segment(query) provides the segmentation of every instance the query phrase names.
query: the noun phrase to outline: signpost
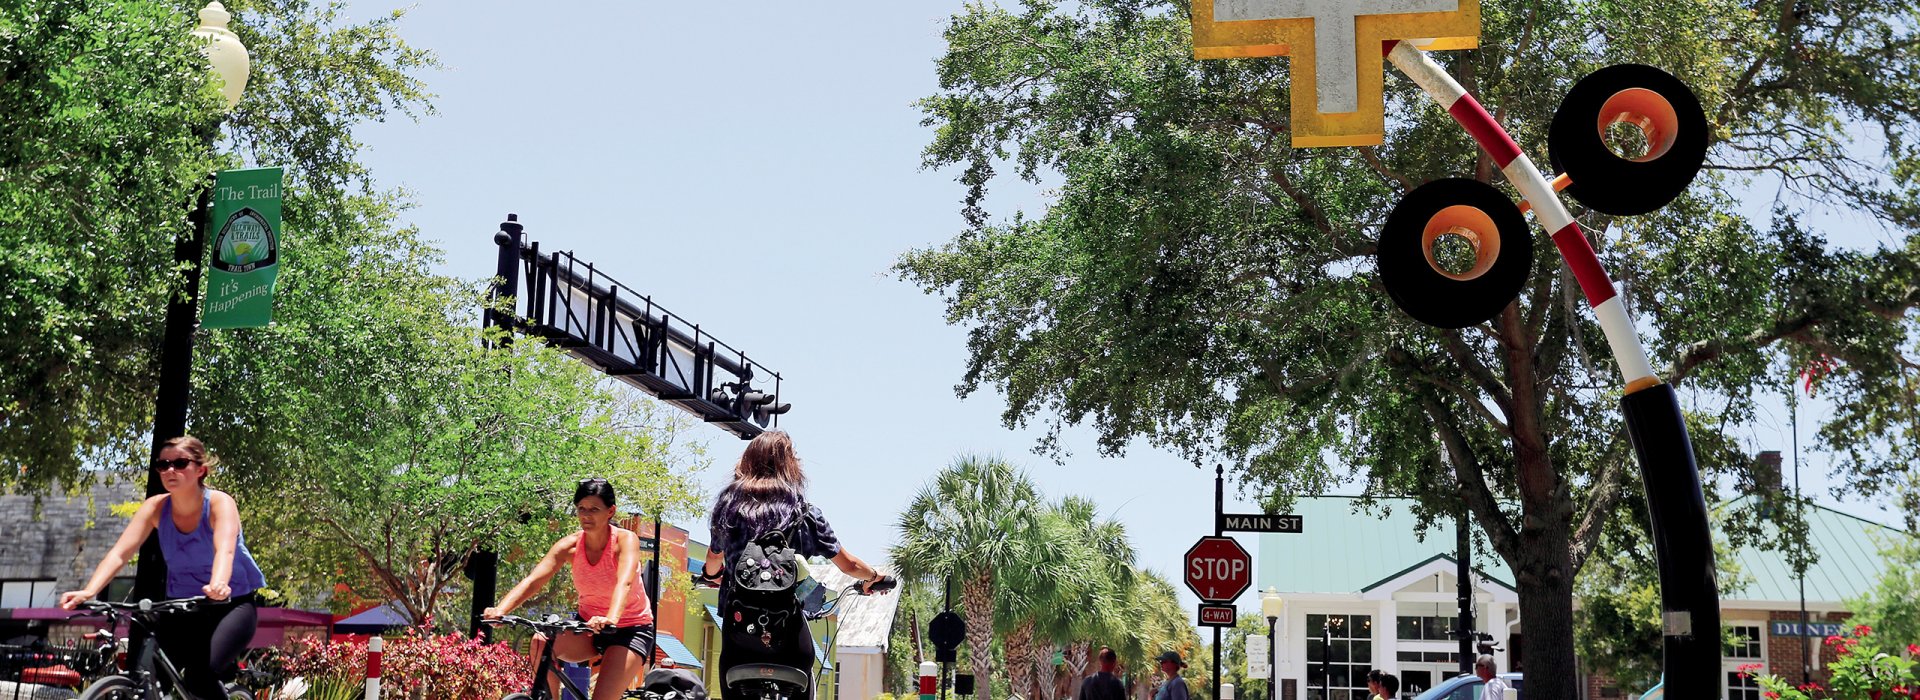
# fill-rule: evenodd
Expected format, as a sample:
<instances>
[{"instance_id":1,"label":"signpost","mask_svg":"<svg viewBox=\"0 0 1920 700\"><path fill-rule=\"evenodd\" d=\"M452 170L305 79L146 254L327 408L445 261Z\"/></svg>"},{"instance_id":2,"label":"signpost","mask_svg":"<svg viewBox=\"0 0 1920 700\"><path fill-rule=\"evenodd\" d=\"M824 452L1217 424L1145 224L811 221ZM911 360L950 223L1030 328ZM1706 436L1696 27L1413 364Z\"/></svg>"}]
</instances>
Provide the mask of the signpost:
<instances>
[{"instance_id":1,"label":"signpost","mask_svg":"<svg viewBox=\"0 0 1920 700\"><path fill-rule=\"evenodd\" d=\"M1250 634L1245 637L1246 674L1249 679L1268 677L1271 652L1268 639L1264 635Z\"/></svg>"},{"instance_id":2,"label":"signpost","mask_svg":"<svg viewBox=\"0 0 1920 700\"><path fill-rule=\"evenodd\" d=\"M1199 625L1210 627L1234 627L1237 615L1236 606L1208 604L1203 603L1199 608Z\"/></svg>"},{"instance_id":3,"label":"signpost","mask_svg":"<svg viewBox=\"0 0 1920 700\"><path fill-rule=\"evenodd\" d=\"M1303 516L1291 514L1242 514L1220 513L1217 516L1218 521L1216 530L1224 532L1249 532L1298 534L1302 532Z\"/></svg>"},{"instance_id":4,"label":"signpost","mask_svg":"<svg viewBox=\"0 0 1920 700\"><path fill-rule=\"evenodd\" d=\"M1185 555L1184 579L1187 585L1201 600L1210 603L1229 603L1251 586L1252 572L1250 555L1233 538L1217 536L1202 537Z\"/></svg>"}]
</instances>

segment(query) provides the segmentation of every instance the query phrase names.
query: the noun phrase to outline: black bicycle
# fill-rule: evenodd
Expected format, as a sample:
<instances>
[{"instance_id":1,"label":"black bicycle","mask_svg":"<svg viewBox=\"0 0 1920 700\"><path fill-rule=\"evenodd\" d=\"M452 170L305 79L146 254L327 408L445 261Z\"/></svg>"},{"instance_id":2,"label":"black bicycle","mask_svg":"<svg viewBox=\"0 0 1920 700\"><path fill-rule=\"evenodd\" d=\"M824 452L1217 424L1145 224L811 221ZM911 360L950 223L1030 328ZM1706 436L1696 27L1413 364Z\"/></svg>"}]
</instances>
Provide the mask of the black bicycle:
<instances>
[{"instance_id":1,"label":"black bicycle","mask_svg":"<svg viewBox=\"0 0 1920 700\"><path fill-rule=\"evenodd\" d=\"M808 695L815 675L809 671L788 665L767 663L748 663L737 665L729 669L722 680L728 700L751 698L758 700L790 700ZM899 584L896 578L883 576L872 584L870 590L863 592L858 582L847 587L831 600L803 601L802 614L807 622L817 621L835 613L840 602L850 595L869 595L890 590ZM693 572L696 585L715 586L723 579L722 575L707 577L701 572ZM816 660L816 670L824 659Z\"/></svg>"},{"instance_id":2,"label":"black bicycle","mask_svg":"<svg viewBox=\"0 0 1920 700\"><path fill-rule=\"evenodd\" d=\"M583 622L552 615L536 620L513 615L504 615L497 619L485 621L492 626L504 625L528 628L545 637L546 643L535 667L531 688L526 692L517 692L506 695L500 700L555 700L556 696L548 681L549 676L557 676L564 688L582 699L592 696L563 674L552 674L555 664L554 650L559 635L563 633L581 633L592 635L594 630Z\"/></svg>"},{"instance_id":3,"label":"black bicycle","mask_svg":"<svg viewBox=\"0 0 1920 700\"><path fill-rule=\"evenodd\" d=\"M74 617L104 616L108 623L105 630L109 639L122 620L128 623L130 633L136 625L149 636L153 662L150 668L136 666L123 674L109 675L97 679L81 693L80 700L194 700L182 688L182 674L158 643L159 621L162 616L195 611L209 600L203 596L171 600L153 601L144 599L135 603L88 601L80 605L94 614L82 613ZM225 700L254 700L250 692L231 683L224 683Z\"/></svg>"}]
</instances>

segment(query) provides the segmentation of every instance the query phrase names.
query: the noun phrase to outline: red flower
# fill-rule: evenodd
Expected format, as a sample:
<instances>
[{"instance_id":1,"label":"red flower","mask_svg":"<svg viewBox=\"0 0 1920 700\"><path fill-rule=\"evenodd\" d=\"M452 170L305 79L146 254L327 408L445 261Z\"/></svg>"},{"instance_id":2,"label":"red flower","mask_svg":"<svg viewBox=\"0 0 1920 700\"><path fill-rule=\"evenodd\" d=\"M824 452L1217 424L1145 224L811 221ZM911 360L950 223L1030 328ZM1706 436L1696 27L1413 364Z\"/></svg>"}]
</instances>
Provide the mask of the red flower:
<instances>
[{"instance_id":1,"label":"red flower","mask_svg":"<svg viewBox=\"0 0 1920 700\"><path fill-rule=\"evenodd\" d=\"M1920 657L1920 644L1909 644L1906 648L1909 656Z\"/></svg>"},{"instance_id":2,"label":"red flower","mask_svg":"<svg viewBox=\"0 0 1920 700\"><path fill-rule=\"evenodd\" d=\"M1779 700L1781 696L1779 693L1772 691L1764 691L1763 696L1769 700Z\"/></svg>"},{"instance_id":3,"label":"red flower","mask_svg":"<svg viewBox=\"0 0 1920 700\"><path fill-rule=\"evenodd\" d=\"M1872 632L1872 628L1864 624L1855 626L1854 631L1854 635L1857 637L1862 637L1870 635Z\"/></svg>"}]
</instances>

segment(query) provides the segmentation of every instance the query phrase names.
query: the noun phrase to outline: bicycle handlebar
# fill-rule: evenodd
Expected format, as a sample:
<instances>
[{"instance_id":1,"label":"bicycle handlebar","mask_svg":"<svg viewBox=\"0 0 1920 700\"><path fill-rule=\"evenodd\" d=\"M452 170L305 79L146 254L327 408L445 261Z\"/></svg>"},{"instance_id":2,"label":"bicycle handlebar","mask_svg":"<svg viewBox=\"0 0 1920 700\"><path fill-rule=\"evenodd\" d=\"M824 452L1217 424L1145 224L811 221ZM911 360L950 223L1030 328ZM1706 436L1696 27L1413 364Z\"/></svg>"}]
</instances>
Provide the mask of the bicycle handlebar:
<instances>
[{"instance_id":1,"label":"bicycle handlebar","mask_svg":"<svg viewBox=\"0 0 1920 700\"><path fill-rule=\"evenodd\" d=\"M536 620L514 615L504 615L499 618L484 620L483 623L494 626L505 625L526 627L541 632L574 632L591 634L595 632L592 628L582 621L562 619L557 616L550 615L543 620Z\"/></svg>"},{"instance_id":2,"label":"bicycle handlebar","mask_svg":"<svg viewBox=\"0 0 1920 700\"><path fill-rule=\"evenodd\" d=\"M113 614L123 614L165 612L183 612L196 610L200 605L210 601L204 595L185 598L154 601L149 599L143 599L137 602L119 602L95 600L84 601L78 606L94 612Z\"/></svg>"}]
</instances>

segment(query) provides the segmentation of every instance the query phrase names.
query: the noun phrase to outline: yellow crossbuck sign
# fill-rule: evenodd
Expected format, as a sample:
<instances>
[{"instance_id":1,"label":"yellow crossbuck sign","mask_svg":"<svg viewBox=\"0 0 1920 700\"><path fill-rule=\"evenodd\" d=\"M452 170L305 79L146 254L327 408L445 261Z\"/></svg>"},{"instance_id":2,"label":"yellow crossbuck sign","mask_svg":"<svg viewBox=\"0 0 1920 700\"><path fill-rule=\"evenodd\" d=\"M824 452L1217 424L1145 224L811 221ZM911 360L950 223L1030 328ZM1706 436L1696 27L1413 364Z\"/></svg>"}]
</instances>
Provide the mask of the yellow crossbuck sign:
<instances>
[{"instance_id":1,"label":"yellow crossbuck sign","mask_svg":"<svg viewBox=\"0 0 1920 700\"><path fill-rule=\"evenodd\" d=\"M1378 145L1384 136L1383 43L1391 40L1411 40L1427 51L1477 48L1480 26L1480 0L1194 0L1192 17L1195 58L1205 59L1289 56L1292 62L1292 144L1296 147Z\"/></svg>"}]
</instances>

